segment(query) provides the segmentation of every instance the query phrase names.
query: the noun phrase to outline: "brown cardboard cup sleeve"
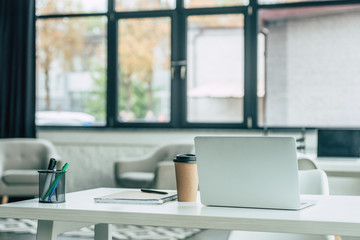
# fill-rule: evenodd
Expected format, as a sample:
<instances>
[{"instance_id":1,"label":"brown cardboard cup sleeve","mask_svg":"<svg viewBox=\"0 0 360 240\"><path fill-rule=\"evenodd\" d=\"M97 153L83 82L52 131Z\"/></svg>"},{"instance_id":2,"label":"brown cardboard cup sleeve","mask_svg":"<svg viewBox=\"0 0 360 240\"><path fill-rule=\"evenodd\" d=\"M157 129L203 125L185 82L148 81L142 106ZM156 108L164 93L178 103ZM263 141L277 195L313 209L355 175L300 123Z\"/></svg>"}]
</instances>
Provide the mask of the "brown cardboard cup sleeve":
<instances>
[{"instance_id":1,"label":"brown cardboard cup sleeve","mask_svg":"<svg viewBox=\"0 0 360 240\"><path fill-rule=\"evenodd\" d=\"M178 202L194 202L197 200L198 182L198 173L197 169L196 156L193 154L178 154L174 159L176 179L177 190L178 194Z\"/></svg>"}]
</instances>

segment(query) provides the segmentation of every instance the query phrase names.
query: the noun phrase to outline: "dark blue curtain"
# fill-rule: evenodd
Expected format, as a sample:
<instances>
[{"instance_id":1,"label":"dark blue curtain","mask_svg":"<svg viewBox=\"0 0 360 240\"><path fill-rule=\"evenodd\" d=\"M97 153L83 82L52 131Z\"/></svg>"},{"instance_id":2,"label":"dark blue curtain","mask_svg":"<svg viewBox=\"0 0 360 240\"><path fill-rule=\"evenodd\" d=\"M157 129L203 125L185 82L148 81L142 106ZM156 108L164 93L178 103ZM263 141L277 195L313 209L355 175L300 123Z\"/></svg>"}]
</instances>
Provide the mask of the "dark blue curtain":
<instances>
[{"instance_id":1,"label":"dark blue curtain","mask_svg":"<svg viewBox=\"0 0 360 240\"><path fill-rule=\"evenodd\" d=\"M0 0L0 138L8 138L23 137L30 138L36 136L35 119L35 56L34 37L35 27L34 0Z\"/></svg>"}]
</instances>

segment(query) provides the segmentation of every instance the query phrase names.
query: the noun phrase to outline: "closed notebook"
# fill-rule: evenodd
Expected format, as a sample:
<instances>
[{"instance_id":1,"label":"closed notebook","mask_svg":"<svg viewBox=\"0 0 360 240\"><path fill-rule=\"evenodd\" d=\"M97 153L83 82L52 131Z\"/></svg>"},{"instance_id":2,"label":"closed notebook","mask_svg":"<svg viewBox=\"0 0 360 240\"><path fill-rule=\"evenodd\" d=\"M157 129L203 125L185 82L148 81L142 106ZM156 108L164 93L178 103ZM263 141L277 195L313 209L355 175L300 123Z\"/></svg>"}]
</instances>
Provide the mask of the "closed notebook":
<instances>
[{"instance_id":1,"label":"closed notebook","mask_svg":"<svg viewBox=\"0 0 360 240\"><path fill-rule=\"evenodd\" d=\"M94 198L95 202L100 203L117 203L138 204L161 204L165 202L177 199L177 195L176 191L170 192L169 193L165 195L163 194L159 194L142 192L139 190L130 191L128 190L129 191L124 191L99 197Z\"/></svg>"}]
</instances>

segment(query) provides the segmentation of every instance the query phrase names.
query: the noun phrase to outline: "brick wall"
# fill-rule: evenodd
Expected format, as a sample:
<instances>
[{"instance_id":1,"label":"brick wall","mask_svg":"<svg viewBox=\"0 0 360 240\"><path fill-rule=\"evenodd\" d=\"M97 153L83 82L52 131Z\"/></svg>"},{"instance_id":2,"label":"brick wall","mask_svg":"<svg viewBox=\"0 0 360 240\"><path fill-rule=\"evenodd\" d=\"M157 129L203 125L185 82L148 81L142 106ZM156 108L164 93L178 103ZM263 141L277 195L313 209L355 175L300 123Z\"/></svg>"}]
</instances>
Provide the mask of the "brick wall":
<instances>
[{"instance_id":1,"label":"brick wall","mask_svg":"<svg viewBox=\"0 0 360 240\"><path fill-rule=\"evenodd\" d=\"M318 16L296 17L269 22L267 26L268 30L267 41L267 120L267 125L318 126L358 126L360 121L360 102L358 98L360 90L360 27L360 17L359 10Z\"/></svg>"}]
</instances>

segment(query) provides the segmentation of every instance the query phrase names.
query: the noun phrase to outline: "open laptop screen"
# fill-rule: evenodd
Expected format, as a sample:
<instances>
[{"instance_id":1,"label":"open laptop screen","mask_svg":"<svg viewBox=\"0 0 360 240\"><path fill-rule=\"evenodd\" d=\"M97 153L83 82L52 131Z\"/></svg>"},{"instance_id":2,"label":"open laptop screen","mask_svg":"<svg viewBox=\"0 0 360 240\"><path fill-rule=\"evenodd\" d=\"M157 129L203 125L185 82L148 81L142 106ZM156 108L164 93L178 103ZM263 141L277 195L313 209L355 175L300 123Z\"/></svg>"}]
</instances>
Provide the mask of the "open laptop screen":
<instances>
[{"instance_id":1,"label":"open laptop screen","mask_svg":"<svg viewBox=\"0 0 360 240\"><path fill-rule=\"evenodd\" d=\"M318 157L343 157L356 158L360 157L360 130L338 130L322 129L318 129L318 146L317 153Z\"/></svg>"}]
</instances>

